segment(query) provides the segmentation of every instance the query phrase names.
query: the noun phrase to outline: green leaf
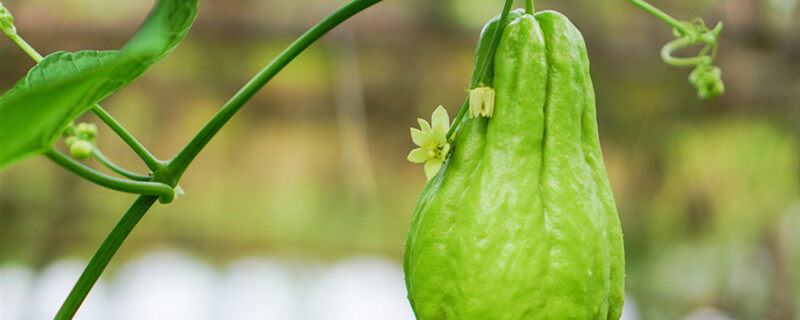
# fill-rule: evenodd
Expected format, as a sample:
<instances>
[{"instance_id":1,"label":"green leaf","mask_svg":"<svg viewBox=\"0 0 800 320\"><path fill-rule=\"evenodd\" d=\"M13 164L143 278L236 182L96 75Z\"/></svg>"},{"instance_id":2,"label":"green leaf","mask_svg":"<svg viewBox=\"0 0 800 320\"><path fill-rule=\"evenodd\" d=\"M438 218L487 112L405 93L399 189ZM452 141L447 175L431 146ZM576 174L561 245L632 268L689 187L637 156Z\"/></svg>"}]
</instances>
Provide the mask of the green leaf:
<instances>
[{"instance_id":1,"label":"green leaf","mask_svg":"<svg viewBox=\"0 0 800 320\"><path fill-rule=\"evenodd\" d=\"M197 13L197 0L159 0L139 30L121 51L83 51L75 53L57 52L47 56L29 71L28 75L0 98L0 168L29 156L43 152L52 147L67 125L94 105L112 93L133 81L155 63L170 53L186 35Z\"/></svg>"}]
</instances>

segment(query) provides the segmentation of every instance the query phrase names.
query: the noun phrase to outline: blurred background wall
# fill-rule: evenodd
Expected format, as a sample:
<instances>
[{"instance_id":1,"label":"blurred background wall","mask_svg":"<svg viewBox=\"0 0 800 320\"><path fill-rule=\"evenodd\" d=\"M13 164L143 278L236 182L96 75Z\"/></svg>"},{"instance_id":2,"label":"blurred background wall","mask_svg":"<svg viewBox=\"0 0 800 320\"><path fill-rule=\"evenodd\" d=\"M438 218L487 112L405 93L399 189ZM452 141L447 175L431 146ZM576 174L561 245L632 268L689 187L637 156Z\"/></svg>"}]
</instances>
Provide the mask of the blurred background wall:
<instances>
[{"instance_id":1,"label":"blurred background wall","mask_svg":"<svg viewBox=\"0 0 800 320\"><path fill-rule=\"evenodd\" d=\"M624 230L628 273L629 319L799 319L800 165L798 158L800 115L800 36L798 0L751 0L651 1L681 20L701 16L710 24L725 21L718 62L728 91L714 101L699 101L686 79L690 70L667 67L658 57L659 48L673 37L669 27L623 0L536 0L536 8L562 11L582 30L587 41L597 95L599 124L604 153ZM441 103L454 116L464 99L478 33L486 20L501 10L502 0L387 0L351 20L308 50L256 95L199 157L180 184L187 193L170 206L157 206L148 213L114 259L106 276L124 284L127 268L141 261L184 261L185 256L218 277L251 257L268 257L288 266L347 268L352 257L369 256L397 281L407 225L425 179L422 168L404 159L412 144L407 132L417 117L427 117ZM175 154L233 93L302 32L347 1L202 0L197 21L184 43L137 81L102 103L157 155L165 159ZM41 280L51 268L67 263L69 285L134 197L106 190L72 176L40 156L0 171L0 267ZM148 10L153 1L52 0L4 0L15 16L20 34L43 54L60 50L115 49L124 44ZM31 67L33 62L4 37L0 41L0 92L9 89ZM120 165L145 172L135 155L92 115L80 120L99 122L101 149ZM3 295L9 296L11 278L3 278ZM63 299L67 289L59 289L53 301ZM401 292L393 301L405 307ZM159 254L166 247L179 253Z\"/></svg>"}]
</instances>

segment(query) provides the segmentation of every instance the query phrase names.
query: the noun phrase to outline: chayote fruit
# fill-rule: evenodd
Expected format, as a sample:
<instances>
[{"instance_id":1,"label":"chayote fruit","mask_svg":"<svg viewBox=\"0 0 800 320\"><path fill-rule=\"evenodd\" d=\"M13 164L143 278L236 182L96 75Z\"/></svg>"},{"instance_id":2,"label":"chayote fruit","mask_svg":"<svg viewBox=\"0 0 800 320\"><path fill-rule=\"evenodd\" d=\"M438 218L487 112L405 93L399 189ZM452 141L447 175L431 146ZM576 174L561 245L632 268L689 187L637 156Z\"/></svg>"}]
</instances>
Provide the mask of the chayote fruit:
<instances>
[{"instance_id":1,"label":"chayote fruit","mask_svg":"<svg viewBox=\"0 0 800 320\"><path fill-rule=\"evenodd\" d=\"M594 94L584 40L574 25L562 14L550 11L529 15L514 10L495 53L492 79L496 100L492 117L465 118L455 130L453 150L438 174L426 184L414 213L406 244L404 267L410 303L418 319L496 320L501 319L620 319L624 293L624 257L621 228L602 157L598 136ZM484 29L478 49L479 56L498 23L494 18Z\"/></svg>"}]
</instances>

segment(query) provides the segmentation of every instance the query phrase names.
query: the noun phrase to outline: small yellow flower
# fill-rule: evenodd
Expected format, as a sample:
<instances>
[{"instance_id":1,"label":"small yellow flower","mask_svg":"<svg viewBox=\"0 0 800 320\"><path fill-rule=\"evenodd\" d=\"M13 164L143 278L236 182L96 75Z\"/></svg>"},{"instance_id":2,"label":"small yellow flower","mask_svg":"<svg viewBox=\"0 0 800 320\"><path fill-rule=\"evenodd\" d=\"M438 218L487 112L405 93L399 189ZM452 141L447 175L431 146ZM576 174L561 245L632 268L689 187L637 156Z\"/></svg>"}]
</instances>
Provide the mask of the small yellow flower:
<instances>
[{"instance_id":1,"label":"small yellow flower","mask_svg":"<svg viewBox=\"0 0 800 320\"><path fill-rule=\"evenodd\" d=\"M439 172L451 149L451 145L447 142L446 135L450 128L450 123L449 116L445 108L440 106L433 112L432 119L432 125L423 119L417 119L420 125L420 129L411 128L411 136L414 143L419 147L410 152L407 159L414 163L425 163L424 167L426 176L429 181L432 178Z\"/></svg>"},{"instance_id":2,"label":"small yellow flower","mask_svg":"<svg viewBox=\"0 0 800 320\"><path fill-rule=\"evenodd\" d=\"M482 116L492 118L496 94L494 89L490 87L478 87L469 91L469 114L471 118Z\"/></svg>"}]
</instances>

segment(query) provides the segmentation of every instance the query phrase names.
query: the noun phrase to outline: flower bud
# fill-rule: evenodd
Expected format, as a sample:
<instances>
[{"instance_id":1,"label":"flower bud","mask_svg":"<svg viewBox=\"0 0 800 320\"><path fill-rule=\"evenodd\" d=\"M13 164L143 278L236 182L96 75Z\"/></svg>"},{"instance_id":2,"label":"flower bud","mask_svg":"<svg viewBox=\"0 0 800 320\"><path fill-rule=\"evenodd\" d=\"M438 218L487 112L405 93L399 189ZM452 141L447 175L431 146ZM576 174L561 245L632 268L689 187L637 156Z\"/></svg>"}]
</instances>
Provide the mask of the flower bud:
<instances>
[{"instance_id":1,"label":"flower bud","mask_svg":"<svg viewBox=\"0 0 800 320\"><path fill-rule=\"evenodd\" d=\"M98 130L95 124L89 123L79 123L76 128L76 134L82 138L89 141L93 141L96 137L98 133Z\"/></svg>"},{"instance_id":2,"label":"flower bud","mask_svg":"<svg viewBox=\"0 0 800 320\"><path fill-rule=\"evenodd\" d=\"M69 146L70 153L75 159L82 160L86 160L91 156L92 152L92 145L90 142L83 140L78 140L73 143Z\"/></svg>"},{"instance_id":3,"label":"flower bud","mask_svg":"<svg viewBox=\"0 0 800 320\"><path fill-rule=\"evenodd\" d=\"M490 87L478 87L469 91L469 115L474 118L480 116L487 117L491 117L493 113L496 93L495 90Z\"/></svg>"}]
</instances>

